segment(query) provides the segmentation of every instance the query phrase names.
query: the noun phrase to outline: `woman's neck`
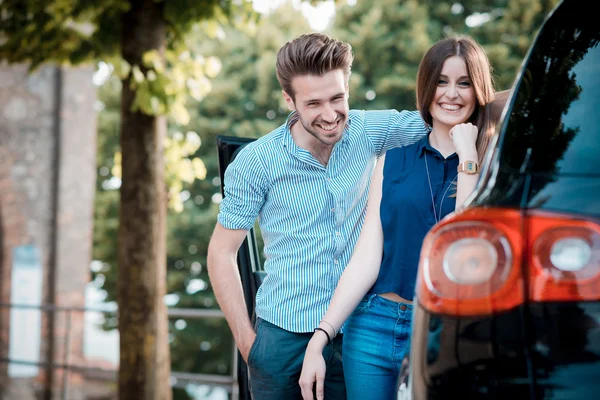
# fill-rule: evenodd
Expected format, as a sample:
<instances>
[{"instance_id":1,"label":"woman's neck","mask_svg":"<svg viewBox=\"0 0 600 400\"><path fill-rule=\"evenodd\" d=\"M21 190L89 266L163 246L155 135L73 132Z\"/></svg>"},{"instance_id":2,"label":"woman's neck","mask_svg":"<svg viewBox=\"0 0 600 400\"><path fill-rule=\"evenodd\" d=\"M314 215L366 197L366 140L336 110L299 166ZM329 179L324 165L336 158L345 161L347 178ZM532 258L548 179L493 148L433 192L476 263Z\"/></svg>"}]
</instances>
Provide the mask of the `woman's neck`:
<instances>
[{"instance_id":1,"label":"woman's neck","mask_svg":"<svg viewBox=\"0 0 600 400\"><path fill-rule=\"evenodd\" d=\"M445 158L456 152L455 148L454 143L449 134L449 129L440 127L436 127L435 124L429 136L429 144L441 154Z\"/></svg>"}]
</instances>

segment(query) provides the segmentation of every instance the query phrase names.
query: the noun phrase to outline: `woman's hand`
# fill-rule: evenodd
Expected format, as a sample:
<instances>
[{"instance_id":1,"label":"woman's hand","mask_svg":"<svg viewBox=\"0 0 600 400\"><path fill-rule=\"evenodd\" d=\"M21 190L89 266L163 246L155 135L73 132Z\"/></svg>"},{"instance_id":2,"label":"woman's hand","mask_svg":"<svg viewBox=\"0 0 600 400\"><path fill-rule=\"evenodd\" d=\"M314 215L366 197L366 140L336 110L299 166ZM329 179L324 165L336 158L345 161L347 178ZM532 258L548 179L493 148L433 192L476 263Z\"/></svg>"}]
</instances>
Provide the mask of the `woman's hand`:
<instances>
[{"instance_id":1,"label":"woman's hand","mask_svg":"<svg viewBox=\"0 0 600 400\"><path fill-rule=\"evenodd\" d=\"M307 348L299 381L303 400L324 400L324 382L326 371L326 365L322 353L322 347L320 350L318 346L313 346L313 341L312 339ZM316 382L315 392L313 395L313 388Z\"/></svg>"},{"instance_id":2,"label":"woman's hand","mask_svg":"<svg viewBox=\"0 0 600 400\"><path fill-rule=\"evenodd\" d=\"M454 126L449 132L454 144L456 153L459 159L459 162L472 161L479 163L479 158L476 147L476 142L478 135L478 128L471 123L465 123ZM456 210L461 209L468 197L473 191L479 178L479 174L472 174L458 173L457 177Z\"/></svg>"},{"instance_id":3,"label":"woman's hand","mask_svg":"<svg viewBox=\"0 0 600 400\"><path fill-rule=\"evenodd\" d=\"M461 160L467 160L478 161L476 147L476 143L478 135L478 127L470 123L463 123L454 126L450 131L449 134L453 141L456 153Z\"/></svg>"}]
</instances>

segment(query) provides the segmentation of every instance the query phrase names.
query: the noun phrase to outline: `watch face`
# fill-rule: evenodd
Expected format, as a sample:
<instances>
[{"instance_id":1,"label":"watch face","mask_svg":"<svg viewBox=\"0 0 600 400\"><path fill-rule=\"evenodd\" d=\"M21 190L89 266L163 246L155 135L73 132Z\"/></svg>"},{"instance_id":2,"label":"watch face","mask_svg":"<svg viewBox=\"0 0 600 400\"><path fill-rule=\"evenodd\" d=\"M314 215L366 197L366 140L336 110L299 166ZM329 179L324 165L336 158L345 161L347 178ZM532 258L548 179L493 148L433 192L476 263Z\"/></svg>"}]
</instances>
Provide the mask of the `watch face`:
<instances>
[{"instance_id":1,"label":"watch face","mask_svg":"<svg viewBox=\"0 0 600 400\"><path fill-rule=\"evenodd\" d=\"M463 163L459 164L458 171L459 172L463 172L467 174L474 174L479 172L478 164L476 162L472 161L464 161Z\"/></svg>"}]
</instances>

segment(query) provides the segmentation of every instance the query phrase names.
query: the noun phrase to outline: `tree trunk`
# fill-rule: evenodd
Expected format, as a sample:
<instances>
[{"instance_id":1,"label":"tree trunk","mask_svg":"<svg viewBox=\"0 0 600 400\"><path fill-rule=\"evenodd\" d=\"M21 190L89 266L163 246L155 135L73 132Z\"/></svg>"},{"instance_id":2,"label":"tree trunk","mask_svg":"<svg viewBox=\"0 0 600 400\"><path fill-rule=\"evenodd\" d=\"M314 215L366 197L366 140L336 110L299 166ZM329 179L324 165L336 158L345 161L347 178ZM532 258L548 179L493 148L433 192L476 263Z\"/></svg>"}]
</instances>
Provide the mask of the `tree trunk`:
<instances>
[{"instance_id":1,"label":"tree trunk","mask_svg":"<svg viewBox=\"0 0 600 400\"><path fill-rule=\"evenodd\" d=\"M166 210L166 192L164 178L163 142L166 131L166 119L130 111L136 93L130 89L130 78L123 81L121 111L122 182L119 217L118 250L119 279L118 284L119 327L120 339L119 398L123 400L169 400L173 397L170 385L170 364L167 311L163 300L166 286L166 237L165 232ZM153 0L130 0L131 8L123 17L121 42L123 58L132 65L141 66L142 56L147 51L156 50L164 54L165 40L164 3Z\"/></svg>"}]
</instances>

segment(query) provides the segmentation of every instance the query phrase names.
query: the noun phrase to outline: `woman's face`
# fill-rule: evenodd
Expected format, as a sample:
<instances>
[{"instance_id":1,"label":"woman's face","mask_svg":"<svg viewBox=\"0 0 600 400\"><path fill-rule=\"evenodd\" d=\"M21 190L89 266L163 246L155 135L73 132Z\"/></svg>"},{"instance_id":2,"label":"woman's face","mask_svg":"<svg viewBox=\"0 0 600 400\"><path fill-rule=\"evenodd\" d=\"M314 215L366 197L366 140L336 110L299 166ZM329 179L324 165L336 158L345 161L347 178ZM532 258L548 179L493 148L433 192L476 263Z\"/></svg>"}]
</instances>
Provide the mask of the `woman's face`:
<instances>
[{"instance_id":1,"label":"woman's face","mask_svg":"<svg viewBox=\"0 0 600 400\"><path fill-rule=\"evenodd\" d=\"M453 56L446 59L440 74L435 95L429 109L433 122L433 127L443 125L449 129L458 124L467 122L475 109L476 103L475 91L469 77L466 65L463 59L458 56Z\"/></svg>"}]
</instances>

